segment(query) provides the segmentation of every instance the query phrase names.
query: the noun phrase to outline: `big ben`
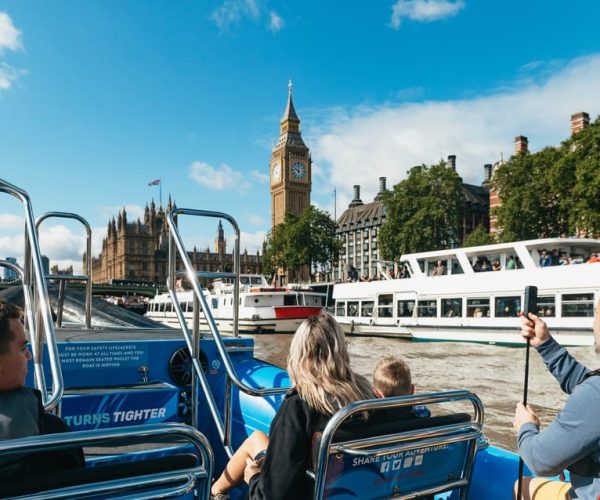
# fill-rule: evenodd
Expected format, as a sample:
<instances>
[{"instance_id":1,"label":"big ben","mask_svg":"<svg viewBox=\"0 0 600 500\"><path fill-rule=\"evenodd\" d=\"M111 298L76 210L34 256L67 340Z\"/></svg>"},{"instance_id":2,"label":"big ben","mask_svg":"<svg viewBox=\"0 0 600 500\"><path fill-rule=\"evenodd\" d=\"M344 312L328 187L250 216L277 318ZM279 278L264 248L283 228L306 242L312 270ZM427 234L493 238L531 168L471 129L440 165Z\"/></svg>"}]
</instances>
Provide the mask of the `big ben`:
<instances>
[{"instance_id":1,"label":"big ben","mask_svg":"<svg viewBox=\"0 0 600 500\"><path fill-rule=\"evenodd\" d=\"M279 139L272 151L270 165L270 188L272 200L272 227L285 221L285 214L289 212L295 215L299 215L310 205L311 177L311 163L310 151L303 141L300 131L300 121L295 111L292 99L292 85L290 80L288 87L288 99L286 108L281 121Z\"/></svg>"}]
</instances>

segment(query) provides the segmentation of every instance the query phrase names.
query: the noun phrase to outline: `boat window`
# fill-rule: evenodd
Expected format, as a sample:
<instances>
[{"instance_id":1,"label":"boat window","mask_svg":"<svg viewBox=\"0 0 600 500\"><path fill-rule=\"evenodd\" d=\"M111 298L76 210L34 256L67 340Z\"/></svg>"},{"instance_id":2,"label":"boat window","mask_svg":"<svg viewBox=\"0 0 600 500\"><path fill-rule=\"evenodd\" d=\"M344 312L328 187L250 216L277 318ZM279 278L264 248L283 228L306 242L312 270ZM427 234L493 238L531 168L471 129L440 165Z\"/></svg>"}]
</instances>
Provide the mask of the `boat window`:
<instances>
[{"instance_id":1,"label":"boat window","mask_svg":"<svg viewBox=\"0 0 600 500\"><path fill-rule=\"evenodd\" d=\"M437 317L437 304L436 300L420 300L417 304L417 317Z\"/></svg>"},{"instance_id":2,"label":"boat window","mask_svg":"<svg viewBox=\"0 0 600 500\"><path fill-rule=\"evenodd\" d=\"M415 306L415 300L399 300L397 303L397 313L398 317L412 317Z\"/></svg>"},{"instance_id":3,"label":"boat window","mask_svg":"<svg viewBox=\"0 0 600 500\"><path fill-rule=\"evenodd\" d=\"M391 294L378 295L378 317L393 317L393 295Z\"/></svg>"},{"instance_id":4,"label":"boat window","mask_svg":"<svg viewBox=\"0 0 600 500\"><path fill-rule=\"evenodd\" d=\"M451 274L455 275L456 274L464 274L463 268L462 267L460 263L457 259L453 258L450 265L451 267Z\"/></svg>"},{"instance_id":5,"label":"boat window","mask_svg":"<svg viewBox=\"0 0 600 500\"><path fill-rule=\"evenodd\" d=\"M250 282L249 278L247 277L240 277L240 283L243 285L248 285Z\"/></svg>"},{"instance_id":6,"label":"boat window","mask_svg":"<svg viewBox=\"0 0 600 500\"><path fill-rule=\"evenodd\" d=\"M458 317L462 316L462 310L463 298L447 298L445 299L441 299L441 315L444 317Z\"/></svg>"},{"instance_id":7,"label":"boat window","mask_svg":"<svg viewBox=\"0 0 600 500\"><path fill-rule=\"evenodd\" d=\"M336 316L345 316L345 301L336 301Z\"/></svg>"},{"instance_id":8,"label":"boat window","mask_svg":"<svg viewBox=\"0 0 600 500\"><path fill-rule=\"evenodd\" d=\"M284 295L284 306L293 306L297 305L297 299L296 295L290 294L288 295Z\"/></svg>"},{"instance_id":9,"label":"boat window","mask_svg":"<svg viewBox=\"0 0 600 500\"><path fill-rule=\"evenodd\" d=\"M359 306L359 305L358 301L348 301L347 306L347 315L350 316L358 316Z\"/></svg>"},{"instance_id":10,"label":"boat window","mask_svg":"<svg viewBox=\"0 0 600 500\"><path fill-rule=\"evenodd\" d=\"M259 285L263 284L261 277L251 277L251 284L255 285Z\"/></svg>"},{"instance_id":11,"label":"boat window","mask_svg":"<svg viewBox=\"0 0 600 500\"><path fill-rule=\"evenodd\" d=\"M157 304L158 308L156 309L160 312L163 312L164 310L164 303Z\"/></svg>"},{"instance_id":12,"label":"boat window","mask_svg":"<svg viewBox=\"0 0 600 500\"><path fill-rule=\"evenodd\" d=\"M594 306L593 299L593 293L586 294L564 294L562 297L562 317L591 317L594 315L593 310Z\"/></svg>"},{"instance_id":13,"label":"boat window","mask_svg":"<svg viewBox=\"0 0 600 500\"><path fill-rule=\"evenodd\" d=\"M538 309L538 316L543 317L555 317L556 313L555 300L555 296L540 296L537 301Z\"/></svg>"},{"instance_id":14,"label":"boat window","mask_svg":"<svg viewBox=\"0 0 600 500\"><path fill-rule=\"evenodd\" d=\"M489 305L490 301L486 298L474 298L472 299L467 299L467 317L489 317L490 313L489 309Z\"/></svg>"},{"instance_id":15,"label":"boat window","mask_svg":"<svg viewBox=\"0 0 600 500\"><path fill-rule=\"evenodd\" d=\"M218 307L218 298L213 298L211 302L212 302L212 307L213 309L217 309Z\"/></svg>"},{"instance_id":16,"label":"boat window","mask_svg":"<svg viewBox=\"0 0 600 500\"><path fill-rule=\"evenodd\" d=\"M517 317L521 309L521 296L509 296L505 297L495 297L495 317Z\"/></svg>"},{"instance_id":17,"label":"boat window","mask_svg":"<svg viewBox=\"0 0 600 500\"><path fill-rule=\"evenodd\" d=\"M166 312L172 312L173 308L172 307L172 303L170 302L166 304Z\"/></svg>"},{"instance_id":18,"label":"boat window","mask_svg":"<svg viewBox=\"0 0 600 500\"><path fill-rule=\"evenodd\" d=\"M372 301L363 301L361 304L361 316L364 317L371 317L373 314L374 302Z\"/></svg>"}]
</instances>

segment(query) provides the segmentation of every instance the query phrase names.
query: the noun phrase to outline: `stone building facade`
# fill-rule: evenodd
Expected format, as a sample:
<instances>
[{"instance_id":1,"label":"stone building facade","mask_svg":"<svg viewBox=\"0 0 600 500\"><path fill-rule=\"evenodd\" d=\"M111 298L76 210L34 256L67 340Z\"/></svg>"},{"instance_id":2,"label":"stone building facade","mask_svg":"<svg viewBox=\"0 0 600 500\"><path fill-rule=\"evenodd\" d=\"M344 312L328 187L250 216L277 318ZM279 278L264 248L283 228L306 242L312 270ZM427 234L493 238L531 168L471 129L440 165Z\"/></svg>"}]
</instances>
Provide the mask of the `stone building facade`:
<instances>
[{"instance_id":1,"label":"stone building facade","mask_svg":"<svg viewBox=\"0 0 600 500\"><path fill-rule=\"evenodd\" d=\"M378 241L378 235L381 225L386 221L386 209L382 202L386 189L386 177L379 177L379 191L372 202L364 204L360 197L360 186L354 185L354 196L348 207L337 220L337 236L343 242L337 267L334 272L334 278L344 280L351 272L355 279L362 278L369 279L378 275L378 261L382 261ZM462 187L463 199L463 219L458 232L459 238L458 245L462 242L466 236L480 225L489 231L489 190L487 186L491 172L491 166L485 165L486 179L481 186L463 183ZM448 164L456 170L456 157L452 154L448 159Z\"/></svg>"},{"instance_id":2,"label":"stone building facade","mask_svg":"<svg viewBox=\"0 0 600 500\"><path fill-rule=\"evenodd\" d=\"M108 224L107 233L102 243L102 249L98 257L92 257L92 271L93 281L99 283L109 283L113 280L126 280L145 281L165 285L167 280L168 252L168 229L166 215L174 206L170 199L165 211L162 207L157 207L153 201L145 207L143 222L140 218L130 224L125 208L119 212L117 219L113 218ZM196 271L231 271L233 267L233 255L226 253L226 242L222 225L219 220L215 241L214 251L194 248L188 254ZM262 274L263 270L262 256L258 252L254 255L245 251L240 257L241 272ZM86 254L83 256L83 269L86 269Z\"/></svg>"}]
</instances>

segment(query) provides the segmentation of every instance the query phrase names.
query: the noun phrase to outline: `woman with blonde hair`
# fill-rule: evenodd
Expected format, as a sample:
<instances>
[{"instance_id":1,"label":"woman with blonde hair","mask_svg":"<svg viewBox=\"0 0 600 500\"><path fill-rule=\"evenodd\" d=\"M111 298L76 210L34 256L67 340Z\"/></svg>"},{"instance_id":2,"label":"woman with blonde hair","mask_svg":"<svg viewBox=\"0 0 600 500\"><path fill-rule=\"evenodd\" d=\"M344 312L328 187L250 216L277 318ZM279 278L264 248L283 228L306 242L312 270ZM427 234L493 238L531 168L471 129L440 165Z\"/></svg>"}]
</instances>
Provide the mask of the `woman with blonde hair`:
<instances>
[{"instance_id":1,"label":"woman with blonde hair","mask_svg":"<svg viewBox=\"0 0 600 500\"><path fill-rule=\"evenodd\" d=\"M249 499L305 499L311 496L312 483L308 479L306 473L314 433L322 431L332 415L345 406L355 401L374 398L373 388L367 379L352 371L344 333L333 317L325 312L317 316L307 318L298 328L291 343L287 366L292 384L271 424L269 437L257 430L248 437L230 460L223 473L213 485L211 493L214 498L220 499L227 498L227 491L245 480L250 486Z\"/></svg>"}]
</instances>

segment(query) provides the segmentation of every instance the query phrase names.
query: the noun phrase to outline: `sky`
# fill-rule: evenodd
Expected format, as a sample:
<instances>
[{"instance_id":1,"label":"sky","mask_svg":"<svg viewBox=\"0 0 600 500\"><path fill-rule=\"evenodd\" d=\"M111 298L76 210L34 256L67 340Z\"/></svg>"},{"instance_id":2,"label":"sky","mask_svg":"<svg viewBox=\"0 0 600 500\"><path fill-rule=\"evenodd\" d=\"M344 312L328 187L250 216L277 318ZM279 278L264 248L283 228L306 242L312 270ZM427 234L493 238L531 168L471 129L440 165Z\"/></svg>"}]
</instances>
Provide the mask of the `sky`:
<instances>
[{"instance_id":1,"label":"sky","mask_svg":"<svg viewBox=\"0 0 600 500\"><path fill-rule=\"evenodd\" d=\"M159 200L159 187L147 183L160 178L163 205L170 194L179 207L225 211L236 218L242 231L241 247L256 253L270 227L269 161L287 99L289 79L293 82L293 100L313 162L312 204L339 217L352 197L352 185L360 184L362 201L371 202L378 189L378 178L386 175L388 188L402 180L413 165L436 163L451 154L457 155L457 170L466 183L481 184L484 164L511 157L515 135L527 135L532 152L568 138L571 114L586 110L594 120L600 112L600 39L597 35L600 3L592 0L477 1L473 0L281 1L263 0L1 0L0 5L0 177L30 193L35 217L49 211L75 212L89 221L93 232L93 253L98 256L108 221L125 206L130 221L143 214L144 204ZM81 256L85 246L83 229L75 223L52 218L40 227L40 249L55 264L81 269ZM23 210L14 197L0 195L0 258L15 256L23 263ZM216 224L181 229L188 246L212 247Z\"/></svg>"}]
</instances>

